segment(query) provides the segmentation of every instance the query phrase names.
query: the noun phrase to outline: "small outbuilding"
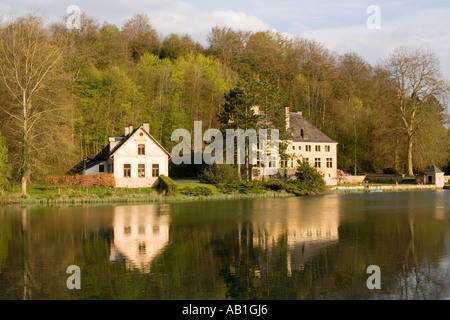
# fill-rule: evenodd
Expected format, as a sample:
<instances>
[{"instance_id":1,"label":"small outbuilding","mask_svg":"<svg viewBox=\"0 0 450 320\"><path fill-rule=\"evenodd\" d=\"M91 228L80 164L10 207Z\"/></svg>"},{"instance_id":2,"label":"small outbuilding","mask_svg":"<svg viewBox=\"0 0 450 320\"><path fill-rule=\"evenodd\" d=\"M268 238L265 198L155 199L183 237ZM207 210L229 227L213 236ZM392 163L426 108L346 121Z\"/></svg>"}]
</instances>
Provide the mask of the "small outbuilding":
<instances>
[{"instance_id":1,"label":"small outbuilding","mask_svg":"<svg viewBox=\"0 0 450 320\"><path fill-rule=\"evenodd\" d=\"M437 186L438 187L444 187L445 182L444 177L444 172L435 165L433 165L425 172L426 178L426 183L429 184L433 184Z\"/></svg>"}]
</instances>

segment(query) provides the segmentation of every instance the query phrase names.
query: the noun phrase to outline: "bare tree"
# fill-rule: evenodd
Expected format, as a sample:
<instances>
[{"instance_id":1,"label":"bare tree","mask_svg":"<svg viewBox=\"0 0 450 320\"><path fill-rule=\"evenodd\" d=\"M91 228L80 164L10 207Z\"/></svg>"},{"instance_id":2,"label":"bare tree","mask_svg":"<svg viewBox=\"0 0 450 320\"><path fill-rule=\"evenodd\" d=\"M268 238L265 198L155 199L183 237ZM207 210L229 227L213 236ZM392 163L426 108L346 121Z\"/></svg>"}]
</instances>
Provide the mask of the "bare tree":
<instances>
[{"instance_id":1,"label":"bare tree","mask_svg":"<svg viewBox=\"0 0 450 320\"><path fill-rule=\"evenodd\" d=\"M426 109L427 101L433 98L438 98L447 90L445 82L442 78L440 71L439 59L433 52L420 48L414 48L398 47L390 56L386 62L386 67L389 72L396 89L397 99L396 109L400 122L401 131L406 135L407 141L407 165L408 175L413 176L413 145L415 136L419 129L424 123L426 119Z\"/></svg>"},{"instance_id":2,"label":"bare tree","mask_svg":"<svg viewBox=\"0 0 450 320\"><path fill-rule=\"evenodd\" d=\"M22 194L26 195L27 182L30 177L31 170L30 161L30 153L35 147L36 135L47 128L42 128L42 119L51 116L55 111L54 106L48 97L44 97L43 93L47 88L52 77L62 59L63 52L57 45L53 44L51 38L40 19L32 16L26 16L15 20L0 28L0 77L10 96L12 102L7 106L0 105L0 109L8 115L14 123L13 127L21 137L20 172L22 187Z\"/></svg>"}]
</instances>

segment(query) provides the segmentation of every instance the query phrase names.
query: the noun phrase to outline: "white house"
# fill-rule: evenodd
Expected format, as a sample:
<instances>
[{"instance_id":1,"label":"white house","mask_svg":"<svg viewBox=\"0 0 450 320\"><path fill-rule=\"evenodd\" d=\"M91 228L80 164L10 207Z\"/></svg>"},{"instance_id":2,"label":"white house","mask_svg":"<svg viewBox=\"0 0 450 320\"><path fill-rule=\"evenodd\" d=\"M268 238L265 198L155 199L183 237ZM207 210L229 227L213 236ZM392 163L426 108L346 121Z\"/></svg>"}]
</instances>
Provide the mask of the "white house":
<instances>
[{"instance_id":1,"label":"white house","mask_svg":"<svg viewBox=\"0 0 450 320\"><path fill-rule=\"evenodd\" d=\"M438 187L442 188L445 184L445 181L444 172L435 165L432 165L427 171L425 174L426 178L426 183L429 184L434 184Z\"/></svg>"},{"instance_id":2,"label":"white house","mask_svg":"<svg viewBox=\"0 0 450 320\"><path fill-rule=\"evenodd\" d=\"M320 130L309 122L302 116L302 112L290 112L289 108L285 108L285 117L286 129L291 131L292 135L292 139L283 141L287 146L286 154L289 158L285 160L278 159L278 168L288 176L294 176L298 165L298 160L303 161L307 161L310 165L315 167L323 174L326 185L336 185L338 181L337 172L337 147L338 143L330 138ZM264 112L259 110L259 106L253 106L252 109L255 114L264 116Z\"/></svg>"},{"instance_id":3,"label":"white house","mask_svg":"<svg viewBox=\"0 0 450 320\"><path fill-rule=\"evenodd\" d=\"M158 184L158 176L163 175L168 176L170 154L149 132L149 124L145 122L142 126L135 129L131 126L125 127L124 135L117 137L110 137L108 145L104 147L102 151L83 167L81 171L84 175L105 174L114 174L116 187L136 188L153 187Z\"/></svg>"},{"instance_id":4,"label":"white house","mask_svg":"<svg viewBox=\"0 0 450 320\"><path fill-rule=\"evenodd\" d=\"M298 164L297 160L301 161L305 160L312 166L313 166L323 173L325 181L327 185L336 185L338 181L337 176L337 147L338 143L330 138L304 118L301 112L290 112L286 107L286 127L291 130L293 139L288 141L288 147L286 151L290 158L287 162L282 164L282 167L297 168Z\"/></svg>"}]
</instances>

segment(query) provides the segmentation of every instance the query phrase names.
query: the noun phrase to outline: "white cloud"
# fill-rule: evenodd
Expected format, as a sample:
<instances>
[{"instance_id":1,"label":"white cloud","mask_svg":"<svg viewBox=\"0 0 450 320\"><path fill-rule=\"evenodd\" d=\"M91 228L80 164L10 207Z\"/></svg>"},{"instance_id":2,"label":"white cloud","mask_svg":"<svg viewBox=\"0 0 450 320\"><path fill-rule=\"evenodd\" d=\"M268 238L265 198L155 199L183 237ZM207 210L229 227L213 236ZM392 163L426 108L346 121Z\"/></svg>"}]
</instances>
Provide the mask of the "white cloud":
<instances>
[{"instance_id":1,"label":"white cloud","mask_svg":"<svg viewBox=\"0 0 450 320\"><path fill-rule=\"evenodd\" d=\"M331 28L315 30L305 30L299 34L306 38L315 39L330 49L335 50L340 53L351 52L356 52L372 64L376 64L388 56L393 49L401 45L410 46L414 47L419 46L430 49L438 55L441 63L441 69L445 77L450 78L450 57L448 54L450 47L450 20L446 17L450 16L450 7L449 9L429 10L424 10L416 14L389 21L382 21L380 30L369 30L366 26L364 21L359 25L336 28Z\"/></svg>"},{"instance_id":2,"label":"white cloud","mask_svg":"<svg viewBox=\"0 0 450 320\"><path fill-rule=\"evenodd\" d=\"M235 29L254 31L267 30L270 26L255 16L241 12L230 10L214 10L208 7L199 7L192 4L180 1L172 1L163 7L150 11L146 12L149 16L155 28L164 35L172 33L188 33L196 40L202 42L206 42L206 36L211 29L215 26L226 26Z\"/></svg>"}]
</instances>

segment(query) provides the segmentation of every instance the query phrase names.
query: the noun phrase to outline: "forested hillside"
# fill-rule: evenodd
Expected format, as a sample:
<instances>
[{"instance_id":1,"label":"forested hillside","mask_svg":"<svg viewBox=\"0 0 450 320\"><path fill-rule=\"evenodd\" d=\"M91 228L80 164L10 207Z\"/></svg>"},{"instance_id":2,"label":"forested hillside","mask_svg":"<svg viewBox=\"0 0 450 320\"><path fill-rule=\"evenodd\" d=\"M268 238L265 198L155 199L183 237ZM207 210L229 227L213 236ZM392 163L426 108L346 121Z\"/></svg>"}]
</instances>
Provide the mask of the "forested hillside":
<instances>
[{"instance_id":1,"label":"forested hillside","mask_svg":"<svg viewBox=\"0 0 450 320\"><path fill-rule=\"evenodd\" d=\"M197 43L187 34L160 35L146 15L137 14L120 27L83 15L80 30L69 30L64 23L45 25L40 17L25 16L3 24L0 31L0 136L0 158L9 165L0 165L0 177L12 177L14 181L39 179L50 173L64 173L85 158L95 156L107 142L108 137L123 134L123 126L149 122L151 134L170 151L175 143L170 141L171 133L178 128L193 129L194 120L203 120L203 129L221 127L218 115L222 112L226 95L237 88L243 93L245 106L259 105L266 111L275 115L283 114L285 106L293 111L302 111L304 116L338 143L338 168L351 173L376 172L388 168L404 173L419 172L433 163L441 167L447 164L449 157L449 134L445 126L446 114L445 98L449 91L448 84L440 74L438 57L425 48L397 48L378 65L372 65L354 53L337 54L314 40L301 38L289 39L275 32L249 32L216 27L211 30L205 46Z\"/></svg>"}]
</instances>

